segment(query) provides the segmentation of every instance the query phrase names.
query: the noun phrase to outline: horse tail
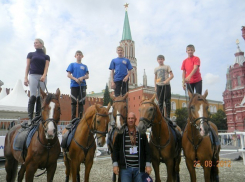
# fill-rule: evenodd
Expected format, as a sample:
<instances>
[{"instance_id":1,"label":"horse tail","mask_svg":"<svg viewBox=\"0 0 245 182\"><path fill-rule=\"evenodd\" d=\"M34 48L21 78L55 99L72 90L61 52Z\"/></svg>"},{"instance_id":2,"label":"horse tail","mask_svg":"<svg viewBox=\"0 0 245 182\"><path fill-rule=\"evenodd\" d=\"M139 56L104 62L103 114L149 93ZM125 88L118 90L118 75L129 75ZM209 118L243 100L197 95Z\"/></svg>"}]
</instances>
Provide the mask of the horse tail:
<instances>
[{"instance_id":1,"label":"horse tail","mask_svg":"<svg viewBox=\"0 0 245 182\"><path fill-rule=\"evenodd\" d=\"M13 159L6 159L5 168L7 172L6 180L10 182L15 182L16 177L17 175L18 161L16 159L12 158Z\"/></svg>"}]
</instances>

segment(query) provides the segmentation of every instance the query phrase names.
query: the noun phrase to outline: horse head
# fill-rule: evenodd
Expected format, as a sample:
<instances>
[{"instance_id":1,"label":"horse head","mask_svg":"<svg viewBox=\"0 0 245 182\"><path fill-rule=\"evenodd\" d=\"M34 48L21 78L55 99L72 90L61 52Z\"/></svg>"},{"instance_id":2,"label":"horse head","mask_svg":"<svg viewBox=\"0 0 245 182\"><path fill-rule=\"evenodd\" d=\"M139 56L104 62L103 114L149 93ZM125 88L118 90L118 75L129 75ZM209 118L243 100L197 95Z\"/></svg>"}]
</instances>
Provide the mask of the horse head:
<instances>
[{"instance_id":1,"label":"horse head","mask_svg":"<svg viewBox=\"0 0 245 182\"><path fill-rule=\"evenodd\" d=\"M128 96L128 91L124 96L120 96L116 97L112 96L113 95L110 96L113 101L113 106L112 104L113 110L113 117L115 121L115 126L120 132L118 133L122 132L123 127L126 125L127 121L127 104L126 99Z\"/></svg>"},{"instance_id":2,"label":"horse head","mask_svg":"<svg viewBox=\"0 0 245 182\"><path fill-rule=\"evenodd\" d=\"M188 122L198 130L199 130L201 136L205 136L208 135L209 126L208 121L208 111L209 105L206 99L207 95L208 95L208 91L206 90L204 94L204 95L197 94L193 94L189 91L188 90L188 94L190 98L189 107L188 105L189 120Z\"/></svg>"},{"instance_id":3,"label":"horse head","mask_svg":"<svg viewBox=\"0 0 245 182\"><path fill-rule=\"evenodd\" d=\"M157 109L159 110L155 103L154 104L155 95L155 93L152 98L149 100L148 100L143 97L139 108L139 117L140 117L138 126L139 130L141 133L145 133L147 129L147 128L151 127L154 123L153 124L156 115Z\"/></svg>"},{"instance_id":4,"label":"horse head","mask_svg":"<svg viewBox=\"0 0 245 182\"><path fill-rule=\"evenodd\" d=\"M97 143L99 147L103 147L105 143L105 138L106 134L108 131L108 124L110 120L109 117L109 110L111 106L109 102L107 108L104 107L100 105L95 104L96 114L94 116L92 130L93 128L93 133L95 133L97 138Z\"/></svg>"},{"instance_id":5,"label":"horse head","mask_svg":"<svg viewBox=\"0 0 245 182\"><path fill-rule=\"evenodd\" d=\"M41 112L42 118L42 124L45 134L46 139L54 139L54 138L57 134L57 123L59 122L60 118L60 113L61 115L60 108L59 98L60 96L60 91L61 90L57 89L55 94L48 94L48 95L40 89L42 100L42 114Z\"/></svg>"}]
</instances>

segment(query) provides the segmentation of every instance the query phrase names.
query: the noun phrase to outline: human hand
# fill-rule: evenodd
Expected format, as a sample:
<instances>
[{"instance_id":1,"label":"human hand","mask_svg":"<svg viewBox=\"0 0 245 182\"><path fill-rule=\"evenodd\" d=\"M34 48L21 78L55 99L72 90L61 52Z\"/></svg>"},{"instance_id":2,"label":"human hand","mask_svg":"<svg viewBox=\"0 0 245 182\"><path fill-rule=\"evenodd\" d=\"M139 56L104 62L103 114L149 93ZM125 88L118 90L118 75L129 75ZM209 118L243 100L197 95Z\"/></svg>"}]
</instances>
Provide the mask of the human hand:
<instances>
[{"instance_id":1,"label":"human hand","mask_svg":"<svg viewBox=\"0 0 245 182\"><path fill-rule=\"evenodd\" d=\"M116 88L116 86L113 80L111 83L111 88L114 89Z\"/></svg>"},{"instance_id":2,"label":"human hand","mask_svg":"<svg viewBox=\"0 0 245 182\"><path fill-rule=\"evenodd\" d=\"M155 85L155 93L157 91L157 87Z\"/></svg>"},{"instance_id":3,"label":"human hand","mask_svg":"<svg viewBox=\"0 0 245 182\"><path fill-rule=\"evenodd\" d=\"M78 78L73 79L79 84L80 84L80 82L79 78L77 79Z\"/></svg>"},{"instance_id":4,"label":"human hand","mask_svg":"<svg viewBox=\"0 0 245 182\"><path fill-rule=\"evenodd\" d=\"M47 76L43 75L42 76L40 79L41 82L44 82L46 77Z\"/></svg>"},{"instance_id":5,"label":"human hand","mask_svg":"<svg viewBox=\"0 0 245 182\"><path fill-rule=\"evenodd\" d=\"M152 170L151 166L146 166L145 168L145 172L149 174L149 176Z\"/></svg>"},{"instance_id":6,"label":"human hand","mask_svg":"<svg viewBox=\"0 0 245 182\"><path fill-rule=\"evenodd\" d=\"M27 78L25 78L24 81L24 85L27 86L29 85L29 82Z\"/></svg>"},{"instance_id":7,"label":"human hand","mask_svg":"<svg viewBox=\"0 0 245 182\"><path fill-rule=\"evenodd\" d=\"M113 172L117 175L119 175L119 167L118 166L114 166L113 168Z\"/></svg>"},{"instance_id":8,"label":"human hand","mask_svg":"<svg viewBox=\"0 0 245 182\"><path fill-rule=\"evenodd\" d=\"M186 83L187 82L190 82L190 76L189 76L185 78Z\"/></svg>"},{"instance_id":9,"label":"human hand","mask_svg":"<svg viewBox=\"0 0 245 182\"><path fill-rule=\"evenodd\" d=\"M163 84L166 85L168 83L165 79L165 81L163 81Z\"/></svg>"},{"instance_id":10,"label":"human hand","mask_svg":"<svg viewBox=\"0 0 245 182\"><path fill-rule=\"evenodd\" d=\"M123 82L127 82L128 80L129 75L128 77L128 75L124 77Z\"/></svg>"},{"instance_id":11,"label":"human hand","mask_svg":"<svg viewBox=\"0 0 245 182\"><path fill-rule=\"evenodd\" d=\"M81 82L83 82L84 78L82 77L81 77L77 79Z\"/></svg>"},{"instance_id":12,"label":"human hand","mask_svg":"<svg viewBox=\"0 0 245 182\"><path fill-rule=\"evenodd\" d=\"M186 84L183 84L183 90L186 90Z\"/></svg>"}]
</instances>

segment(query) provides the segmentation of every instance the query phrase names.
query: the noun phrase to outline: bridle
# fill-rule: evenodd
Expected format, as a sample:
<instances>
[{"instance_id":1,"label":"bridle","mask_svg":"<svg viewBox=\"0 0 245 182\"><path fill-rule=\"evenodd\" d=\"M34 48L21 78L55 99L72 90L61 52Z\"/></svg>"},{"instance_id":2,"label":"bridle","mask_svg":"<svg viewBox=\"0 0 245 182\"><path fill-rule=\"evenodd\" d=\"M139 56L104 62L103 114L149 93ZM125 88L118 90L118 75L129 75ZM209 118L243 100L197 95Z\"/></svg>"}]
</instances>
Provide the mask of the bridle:
<instances>
[{"instance_id":1,"label":"bridle","mask_svg":"<svg viewBox=\"0 0 245 182\"><path fill-rule=\"evenodd\" d=\"M151 104L155 107L153 107L153 112L152 117L149 121L149 119L144 117L140 117L139 121L146 121L148 125L146 127L148 128L154 125L156 123L153 123L153 122L155 118L156 106L151 102L142 102L141 105L144 104Z\"/></svg>"},{"instance_id":2,"label":"bridle","mask_svg":"<svg viewBox=\"0 0 245 182\"><path fill-rule=\"evenodd\" d=\"M86 120L87 124L87 125L89 129L92 134L100 134L101 136L99 137L105 136L106 136L106 135L108 132L108 128L107 126L105 131L101 131L97 130L96 126L97 127L96 123L98 122L96 122L97 116L106 117L110 116L108 115L110 114L104 114L96 113L94 117L93 123L94 125L93 130L89 127L88 123Z\"/></svg>"},{"instance_id":3,"label":"bridle","mask_svg":"<svg viewBox=\"0 0 245 182\"><path fill-rule=\"evenodd\" d=\"M126 106L126 116L124 116L120 113L119 113L114 116L113 114L114 120L115 122L116 120L117 115L118 116L122 117L122 118L124 122L123 126L122 127L125 125L126 125L127 121L127 111L128 113L127 108ZM113 103L120 102L126 102L126 100L116 100L118 101L113 101Z\"/></svg>"}]
</instances>

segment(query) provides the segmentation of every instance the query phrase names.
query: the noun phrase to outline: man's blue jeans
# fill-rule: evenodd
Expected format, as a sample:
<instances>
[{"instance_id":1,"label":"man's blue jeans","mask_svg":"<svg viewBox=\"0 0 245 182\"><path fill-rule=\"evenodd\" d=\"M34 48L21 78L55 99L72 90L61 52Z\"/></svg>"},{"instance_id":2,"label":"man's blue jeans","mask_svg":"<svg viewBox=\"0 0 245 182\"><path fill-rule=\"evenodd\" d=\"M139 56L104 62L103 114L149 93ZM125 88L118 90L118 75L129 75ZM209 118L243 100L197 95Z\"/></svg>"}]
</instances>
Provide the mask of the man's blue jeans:
<instances>
[{"instance_id":1,"label":"man's blue jeans","mask_svg":"<svg viewBox=\"0 0 245 182\"><path fill-rule=\"evenodd\" d=\"M129 167L125 169L120 169L121 178L121 182L132 182L134 179L134 182L142 182L142 175L145 173L140 172L139 168L133 168Z\"/></svg>"}]
</instances>

